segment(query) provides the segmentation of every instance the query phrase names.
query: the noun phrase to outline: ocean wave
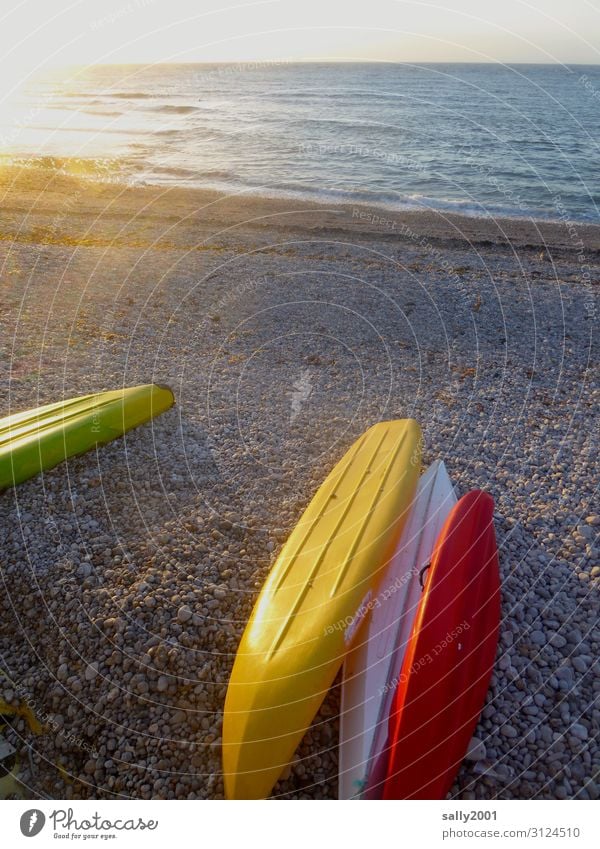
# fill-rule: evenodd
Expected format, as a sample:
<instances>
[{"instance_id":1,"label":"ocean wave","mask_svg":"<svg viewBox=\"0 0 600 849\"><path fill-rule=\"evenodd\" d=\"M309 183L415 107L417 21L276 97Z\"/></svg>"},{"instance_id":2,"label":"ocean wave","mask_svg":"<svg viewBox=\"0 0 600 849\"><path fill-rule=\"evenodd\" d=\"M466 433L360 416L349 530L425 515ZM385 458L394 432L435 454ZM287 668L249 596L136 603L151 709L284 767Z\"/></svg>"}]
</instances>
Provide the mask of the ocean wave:
<instances>
[{"instance_id":1,"label":"ocean wave","mask_svg":"<svg viewBox=\"0 0 600 849\"><path fill-rule=\"evenodd\" d=\"M129 92L125 91L117 92L107 91L102 93L103 95L111 98L122 99L152 99L156 97L156 95L149 92L134 92L136 91Z\"/></svg>"},{"instance_id":2,"label":"ocean wave","mask_svg":"<svg viewBox=\"0 0 600 849\"><path fill-rule=\"evenodd\" d=\"M56 127L40 124L35 128L39 130L44 130L57 136L63 134L67 135L86 134L98 134L98 133L128 137L132 137L132 131L128 128L122 128L110 126L103 126L100 132L97 126L92 126L88 127L82 126L73 127L69 126L60 127Z\"/></svg>"},{"instance_id":3,"label":"ocean wave","mask_svg":"<svg viewBox=\"0 0 600 849\"><path fill-rule=\"evenodd\" d=\"M113 111L101 109L82 108L78 110L78 111L84 114L87 114L95 116L108 117L120 117L123 113L119 111Z\"/></svg>"},{"instance_id":4,"label":"ocean wave","mask_svg":"<svg viewBox=\"0 0 600 849\"><path fill-rule=\"evenodd\" d=\"M78 98L89 101L90 97L116 99L149 99L157 97L150 92L134 91L112 91L108 89L98 91L94 91L82 89L77 89L72 91L60 92L60 97L70 98Z\"/></svg>"},{"instance_id":5,"label":"ocean wave","mask_svg":"<svg viewBox=\"0 0 600 849\"><path fill-rule=\"evenodd\" d=\"M129 160L129 163L136 172L144 174L144 178L147 183L157 182L162 184L165 182L176 183L182 179L188 184L191 180L196 187L214 189L218 185L221 189L225 188L238 190L242 185L238 175L228 170L214 169L200 172L184 165L171 165L157 164L150 169L147 164L140 160Z\"/></svg>"},{"instance_id":6,"label":"ocean wave","mask_svg":"<svg viewBox=\"0 0 600 849\"><path fill-rule=\"evenodd\" d=\"M190 114L198 111L199 107L195 106L185 105L180 106L171 104L167 104L163 105L158 105L150 108L150 111L171 114Z\"/></svg>"},{"instance_id":7,"label":"ocean wave","mask_svg":"<svg viewBox=\"0 0 600 849\"><path fill-rule=\"evenodd\" d=\"M181 129L168 128L164 129L159 129L153 131L152 135L156 136L167 137L177 137L175 136L184 137L186 132L186 131Z\"/></svg>"},{"instance_id":8,"label":"ocean wave","mask_svg":"<svg viewBox=\"0 0 600 849\"><path fill-rule=\"evenodd\" d=\"M239 175L238 175L231 171L226 169L214 169L212 170L202 171L202 179L221 179L235 181L239 180Z\"/></svg>"},{"instance_id":9,"label":"ocean wave","mask_svg":"<svg viewBox=\"0 0 600 849\"><path fill-rule=\"evenodd\" d=\"M404 197L400 202L402 208L414 208L453 212L472 217L483 218L494 217L527 218L545 218L549 216L549 212L541 210L528 210L520 206L514 205L479 202L474 199L466 199L435 197L417 193L412 193Z\"/></svg>"},{"instance_id":10,"label":"ocean wave","mask_svg":"<svg viewBox=\"0 0 600 849\"><path fill-rule=\"evenodd\" d=\"M347 103L351 99L372 101L376 100L381 101L396 101L400 100L407 101L411 99L403 92L394 92L384 91L378 92L370 90L366 87L363 89L350 89L346 91L341 91L321 90L317 88L299 91L290 89L283 92L275 92L269 95L270 99L280 101L313 100L327 100L327 102L342 102Z\"/></svg>"},{"instance_id":11,"label":"ocean wave","mask_svg":"<svg viewBox=\"0 0 600 849\"><path fill-rule=\"evenodd\" d=\"M556 214L550 210L524 210L517 207L478 203L471 199L435 198L417 193L402 195L398 193L335 189L320 189L293 183L280 183L275 186L244 182L238 176L227 171L221 172L216 170L195 174L194 183L195 187L232 194L253 195L258 197L340 205L353 205L378 208L390 213L398 213L410 211L434 211L460 215L472 218L504 218L530 220L556 220ZM146 173L146 182L153 182L152 177ZM164 169L173 172L185 169Z\"/></svg>"}]
</instances>

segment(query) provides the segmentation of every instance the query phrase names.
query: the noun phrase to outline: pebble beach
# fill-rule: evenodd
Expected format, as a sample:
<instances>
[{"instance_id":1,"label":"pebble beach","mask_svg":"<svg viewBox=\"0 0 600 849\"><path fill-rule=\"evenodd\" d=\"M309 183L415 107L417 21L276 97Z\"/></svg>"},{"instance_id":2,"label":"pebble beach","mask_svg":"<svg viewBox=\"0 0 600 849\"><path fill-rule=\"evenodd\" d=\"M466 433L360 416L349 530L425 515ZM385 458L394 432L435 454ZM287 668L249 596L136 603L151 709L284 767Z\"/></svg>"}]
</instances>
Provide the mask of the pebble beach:
<instances>
[{"instance_id":1,"label":"pebble beach","mask_svg":"<svg viewBox=\"0 0 600 849\"><path fill-rule=\"evenodd\" d=\"M19 752L19 775L31 799L222 799L221 745L223 703L235 652L255 599L281 547L327 472L366 428L383 419L415 417L424 434L423 465L443 458L459 496L476 487L493 494L502 579L502 617L498 655L486 706L450 796L459 799L596 799L600 794L600 683L598 447L599 441L598 322L600 275L600 228L591 224L492 218L271 199L173 187L129 187L88 181L73 173L6 167L0 174L0 416L89 392L153 382L171 386L177 402L170 411L121 439L0 494L0 667L0 697L28 704L45 729L36 736L22 716L6 736ZM339 678L273 795L282 799L336 799Z\"/></svg>"}]
</instances>

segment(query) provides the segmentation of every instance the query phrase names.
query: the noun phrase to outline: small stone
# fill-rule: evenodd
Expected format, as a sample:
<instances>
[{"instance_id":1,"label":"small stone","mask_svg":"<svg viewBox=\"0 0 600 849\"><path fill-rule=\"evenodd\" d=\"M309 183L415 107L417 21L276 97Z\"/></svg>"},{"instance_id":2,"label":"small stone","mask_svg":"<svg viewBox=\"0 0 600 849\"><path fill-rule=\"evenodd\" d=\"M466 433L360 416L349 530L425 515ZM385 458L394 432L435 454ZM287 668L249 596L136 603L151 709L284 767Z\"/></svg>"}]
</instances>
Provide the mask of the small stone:
<instances>
[{"instance_id":1,"label":"small stone","mask_svg":"<svg viewBox=\"0 0 600 849\"><path fill-rule=\"evenodd\" d=\"M564 800L568 798L567 790L566 789L563 785L559 785L555 790L555 794L556 798L560 800Z\"/></svg>"},{"instance_id":2,"label":"small stone","mask_svg":"<svg viewBox=\"0 0 600 849\"><path fill-rule=\"evenodd\" d=\"M554 633L550 638L549 643L554 647L559 649L563 648L567 645L567 641L565 637L558 633Z\"/></svg>"},{"instance_id":3,"label":"small stone","mask_svg":"<svg viewBox=\"0 0 600 849\"><path fill-rule=\"evenodd\" d=\"M484 760L486 756L486 749L484 743L477 737L475 736L471 738L465 757L467 760L475 762Z\"/></svg>"},{"instance_id":4,"label":"small stone","mask_svg":"<svg viewBox=\"0 0 600 849\"><path fill-rule=\"evenodd\" d=\"M158 678L157 687L158 692L165 692L168 688L169 684L169 680L166 676L162 675Z\"/></svg>"},{"instance_id":5,"label":"small stone","mask_svg":"<svg viewBox=\"0 0 600 849\"><path fill-rule=\"evenodd\" d=\"M184 710L180 710L175 712L172 718L171 723L173 725L177 725L181 724L187 720L187 714Z\"/></svg>"},{"instance_id":6,"label":"small stone","mask_svg":"<svg viewBox=\"0 0 600 849\"><path fill-rule=\"evenodd\" d=\"M534 630L530 636L532 641L535 645L542 646L546 644L546 637L544 633L540 630Z\"/></svg>"},{"instance_id":7,"label":"small stone","mask_svg":"<svg viewBox=\"0 0 600 849\"><path fill-rule=\"evenodd\" d=\"M572 659L572 664L576 671L582 674L588 671L589 664L584 656L577 656Z\"/></svg>"},{"instance_id":8,"label":"small stone","mask_svg":"<svg viewBox=\"0 0 600 849\"><path fill-rule=\"evenodd\" d=\"M583 741L588 740L588 731L586 727L579 723L575 723L570 727L570 731L572 735Z\"/></svg>"},{"instance_id":9,"label":"small stone","mask_svg":"<svg viewBox=\"0 0 600 849\"><path fill-rule=\"evenodd\" d=\"M178 622L182 624L187 622L191 619L193 615L192 611L188 605L184 605L179 608L177 615Z\"/></svg>"},{"instance_id":10,"label":"small stone","mask_svg":"<svg viewBox=\"0 0 600 849\"><path fill-rule=\"evenodd\" d=\"M505 737L512 739L517 738L518 734L517 730L509 724L504 724L500 730L500 733Z\"/></svg>"},{"instance_id":11,"label":"small stone","mask_svg":"<svg viewBox=\"0 0 600 849\"><path fill-rule=\"evenodd\" d=\"M84 674L85 680L91 682L97 677L98 673L98 662L94 662L87 666Z\"/></svg>"},{"instance_id":12,"label":"small stone","mask_svg":"<svg viewBox=\"0 0 600 849\"><path fill-rule=\"evenodd\" d=\"M574 682L574 676L573 669L569 666L563 666L556 670L556 676L561 679L565 681L568 687L572 686Z\"/></svg>"}]
</instances>

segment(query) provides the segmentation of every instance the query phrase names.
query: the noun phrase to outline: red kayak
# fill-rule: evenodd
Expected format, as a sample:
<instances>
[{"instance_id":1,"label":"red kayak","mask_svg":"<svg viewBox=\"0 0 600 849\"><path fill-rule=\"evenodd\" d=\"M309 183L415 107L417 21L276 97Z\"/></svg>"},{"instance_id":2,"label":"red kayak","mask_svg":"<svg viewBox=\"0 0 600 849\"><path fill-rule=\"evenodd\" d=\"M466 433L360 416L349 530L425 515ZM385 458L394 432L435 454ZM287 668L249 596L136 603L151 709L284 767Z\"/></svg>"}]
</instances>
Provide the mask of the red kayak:
<instances>
[{"instance_id":1,"label":"red kayak","mask_svg":"<svg viewBox=\"0 0 600 849\"><path fill-rule=\"evenodd\" d=\"M373 776L367 796L389 799L444 799L450 789L466 752L484 703L495 659L500 619L500 584L497 548L493 524L494 500L486 493L476 490L467 494L457 503L448 517L435 546L390 712L388 746Z\"/></svg>"}]
</instances>

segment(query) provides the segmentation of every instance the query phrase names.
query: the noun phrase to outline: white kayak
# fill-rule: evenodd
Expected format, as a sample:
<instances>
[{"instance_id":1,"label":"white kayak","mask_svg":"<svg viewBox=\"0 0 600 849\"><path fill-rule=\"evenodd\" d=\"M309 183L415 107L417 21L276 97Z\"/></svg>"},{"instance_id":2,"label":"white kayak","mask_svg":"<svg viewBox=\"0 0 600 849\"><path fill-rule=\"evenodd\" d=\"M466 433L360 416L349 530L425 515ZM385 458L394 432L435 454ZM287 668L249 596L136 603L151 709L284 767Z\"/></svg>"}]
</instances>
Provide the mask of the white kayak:
<instances>
[{"instance_id":1,"label":"white kayak","mask_svg":"<svg viewBox=\"0 0 600 849\"><path fill-rule=\"evenodd\" d=\"M395 553L370 605L370 610L362 625L344 665L341 698L339 765L339 799L359 799L365 790L370 771L384 748L387 738L389 710L400 673L405 649L421 594L421 573L429 562L435 542L446 518L457 500L443 461L435 461L420 478L409 517Z\"/></svg>"}]
</instances>

